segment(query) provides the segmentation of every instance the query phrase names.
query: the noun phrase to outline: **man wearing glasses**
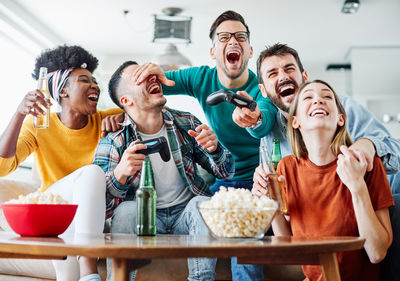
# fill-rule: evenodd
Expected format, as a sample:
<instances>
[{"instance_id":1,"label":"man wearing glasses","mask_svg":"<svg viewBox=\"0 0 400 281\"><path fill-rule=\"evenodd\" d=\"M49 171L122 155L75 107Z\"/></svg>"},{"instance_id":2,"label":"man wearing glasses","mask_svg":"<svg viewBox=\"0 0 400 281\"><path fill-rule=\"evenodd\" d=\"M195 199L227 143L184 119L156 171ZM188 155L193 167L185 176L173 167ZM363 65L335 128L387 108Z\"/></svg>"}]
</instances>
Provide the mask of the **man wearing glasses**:
<instances>
[{"instance_id":1,"label":"man wearing glasses","mask_svg":"<svg viewBox=\"0 0 400 281\"><path fill-rule=\"evenodd\" d=\"M247 25L241 15L233 11L226 11L219 16L211 26L209 36L213 43L209 53L216 62L216 67L212 68L208 66L194 67L164 73L160 67L150 63L143 65L134 74L136 83L141 84L150 74L156 74L161 82L166 85L162 87L165 95L185 94L195 97L201 105L209 123L222 145L230 151L235 161L235 175L230 181L218 180L210 188L212 194L219 190L220 186L228 186L251 189L253 182L253 173L259 162L259 139L271 130L277 110L268 99L264 99L259 91L257 77L248 67L248 62L254 53L249 41L250 32ZM256 101L258 106L253 112L246 108L240 108L226 102L211 106L206 103L207 96L220 89L227 89ZM232 261L232 280L263 280L262 265L237 265L236 257Z\"/></svg>"}]
</instances>

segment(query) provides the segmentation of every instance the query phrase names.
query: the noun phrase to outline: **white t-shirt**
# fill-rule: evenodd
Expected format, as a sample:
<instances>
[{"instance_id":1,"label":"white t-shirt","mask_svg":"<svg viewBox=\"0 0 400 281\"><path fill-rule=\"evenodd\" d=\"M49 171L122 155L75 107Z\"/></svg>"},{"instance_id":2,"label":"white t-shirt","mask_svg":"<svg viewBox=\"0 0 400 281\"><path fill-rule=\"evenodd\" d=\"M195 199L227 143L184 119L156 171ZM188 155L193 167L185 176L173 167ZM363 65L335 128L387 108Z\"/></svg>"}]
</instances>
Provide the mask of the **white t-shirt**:
<instances>
[{"instance_id":1,"label":"white t-shirt","mask_svg":"<svg viewBox=\"0 0 400 281\"><path fill-rule=\"evenodd\" d=\"M194 195L185 185L185 183L181 176L173 159L170 147L168 141L168 145L171 155L169 162L164 162L161 158L159 153L154 153L149 155L150 162L151 162L155 186L157 194L156 207L158 209L170 207L189 201ZM160 131L155 134L150 135L139 132L143 141L164 136L168 140L167 131L164 124Z\"/></svg>"}]
</instances>

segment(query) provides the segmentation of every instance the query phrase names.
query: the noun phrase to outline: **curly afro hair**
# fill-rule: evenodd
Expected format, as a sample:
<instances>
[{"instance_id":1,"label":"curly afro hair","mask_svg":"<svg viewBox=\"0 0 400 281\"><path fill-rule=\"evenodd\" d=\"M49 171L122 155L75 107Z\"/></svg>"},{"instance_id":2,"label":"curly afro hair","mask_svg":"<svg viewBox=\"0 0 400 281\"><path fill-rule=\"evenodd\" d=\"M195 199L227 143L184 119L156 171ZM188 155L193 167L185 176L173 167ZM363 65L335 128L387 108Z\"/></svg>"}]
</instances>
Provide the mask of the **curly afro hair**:
<instances>
[{"instance_id":1,"label":"curly afro hair","mask_svg":"<svg viewBox=\"0 0 400 281\"><path fill-rule=\"evenodd\" d=\"M37 57L34 70L32 74L32 77L37 80L39 77L39 73L40 67L47 67L49 73L60 69L66 69L71 67L76 68L80 68L83 63L87 65L86 69L92 73L98 66L98 59L81 47L76 45L74 46L70 46L62 45L64 46L59 46L54 49L48 49L43 51L39 57Z\"/></svg>"}]
</instances>

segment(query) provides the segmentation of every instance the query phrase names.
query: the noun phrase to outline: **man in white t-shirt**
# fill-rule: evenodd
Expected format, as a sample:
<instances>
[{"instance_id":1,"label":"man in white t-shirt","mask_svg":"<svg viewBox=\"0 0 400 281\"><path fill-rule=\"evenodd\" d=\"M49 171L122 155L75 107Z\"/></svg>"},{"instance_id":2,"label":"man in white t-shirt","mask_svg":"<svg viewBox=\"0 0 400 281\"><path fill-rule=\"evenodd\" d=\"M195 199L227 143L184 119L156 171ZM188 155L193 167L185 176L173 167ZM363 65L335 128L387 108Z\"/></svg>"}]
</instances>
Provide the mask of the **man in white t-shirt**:
<instances>
[{"instance_id":1,"label":"man in white t-shirt","mask_svg":"<svg viewBox=\"0 0 400 281\"><path fill-rule=\"evenodd\" d=\"M201 178L197 164L219 179L230 179L234 173L234 165L232 155L221 146L212 130L189 113L165 108L166 99L163 95L161 84L155 75L151 76L142 84L135 85L133 74L139 66L136 62L128 61L121 65L113 75L109 83L109 91L111 99L126 112L124 120L121 124L121 129L101 139L95 153L94 163L102 167L106 175L107 195L107 215L112 217L111 233L136 233L136 202L134 196L139 184L141 168L146 155L136 152L145 148L145 144L138 144L137 140L145 140L163 136L167 139L171 155L171 159L167 162L163 161L158 153L149 155L152 166L157 197L156 225L157 233L186 234L193 235L209 235L208 230L201 218L196 206L196 202L207 199L210 193L208 184ZM188 280L214 280L216 259L204 258L192 258L188 260L189 274Z\"/></svg>"}]
</instances>

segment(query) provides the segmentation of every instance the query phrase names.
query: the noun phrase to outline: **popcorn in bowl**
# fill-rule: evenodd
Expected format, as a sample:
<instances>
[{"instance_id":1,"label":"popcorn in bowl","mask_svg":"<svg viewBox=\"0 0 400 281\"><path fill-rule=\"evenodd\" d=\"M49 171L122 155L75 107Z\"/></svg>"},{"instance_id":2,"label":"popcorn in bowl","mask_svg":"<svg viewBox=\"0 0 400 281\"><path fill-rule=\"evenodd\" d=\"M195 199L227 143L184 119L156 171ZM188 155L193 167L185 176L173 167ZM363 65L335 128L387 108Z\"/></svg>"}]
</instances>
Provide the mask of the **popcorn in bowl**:
<instances>
[{"instance_id":1,"label":"popcorn in bowl","mask_svg":"<svg viewBox=\"0 0 400 281\"><path fill-rule=\"evenodd\" d=\"M72 222L76 212L78 205L74 204L70 204L60 196L52 194L48 192L34 192L18 198L19 199L9 200L8 202L1 204L4 215L9 225L13 231L22 236L56 236L64 232Z\"/></svg>"},{"instance_id":2,"label":"popcorn in bowl","mask_svg":"<svg viewBox=\"0 0 400 281\"><path fill-rule=\"evenodd\" d=\"M277 203L265 196L259 197L252 195L248 189L228 187L230 188L221 187L220 191L216 192L211 198L211 200L198 202L198 208L204 221L211 232L214 236L230 238L245 238L249 237L258 238L262 238L269 227L278 208Z\"/></svg>"},{"instance_id":3,"label":"popcorn in bowl","mask_svg":"<svg viewBox=\"0 0 400 281\"><path fill-rule=\"evenodd\" d=\"M33 192L26 195L21 195L16 199L12 199L6 202L8 204L69 204L68 201L64 200L60 195L55 195L49 192L43 192L35 191L37 192Z\"/></svg>"}]
</instances>

